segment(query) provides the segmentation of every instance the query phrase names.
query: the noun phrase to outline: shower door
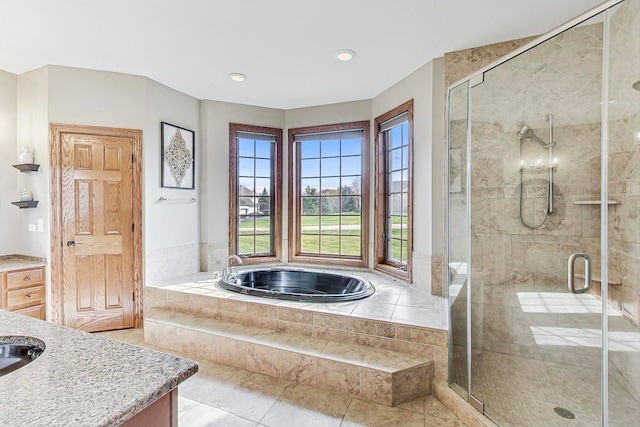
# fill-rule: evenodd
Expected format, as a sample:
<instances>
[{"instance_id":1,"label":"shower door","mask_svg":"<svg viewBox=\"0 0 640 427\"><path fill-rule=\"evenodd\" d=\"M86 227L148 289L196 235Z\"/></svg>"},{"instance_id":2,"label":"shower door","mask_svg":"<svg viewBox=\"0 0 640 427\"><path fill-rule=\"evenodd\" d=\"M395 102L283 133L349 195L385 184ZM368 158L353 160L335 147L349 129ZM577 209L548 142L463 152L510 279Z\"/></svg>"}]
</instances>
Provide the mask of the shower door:
<instances>
[{"instance_id":1,"label":"shower door","mask_svg":"<svg viewBox=\"0 0 640 427\"><path fill-rule=\"evenodd\" d=\"M602 108L603 18L598 15L489 70L470 89L471 170L470 174L471 234L471 399L499 424L524 426L563 425L571 419L580 426L601 425L601 376L602 304L597 295L584 291L585 276L600 274L601 220L600 213ZM568 286L568 269L575 289L572 293Z\"/></svg>"},{"instance_id":2,"label":"shower door","mask_svg":"<svg viewBox=\"0 0 640 427\"><path fill-rule=\"evenodd\" d=\"M448 231L449 295L451 319L449 383L473 405L501 425L534 426L640 426L640 0L608 1L584 19L577 19L542 42L449 89L448 100L449 181L448 204Z\"/></svg>"}]
</instances>

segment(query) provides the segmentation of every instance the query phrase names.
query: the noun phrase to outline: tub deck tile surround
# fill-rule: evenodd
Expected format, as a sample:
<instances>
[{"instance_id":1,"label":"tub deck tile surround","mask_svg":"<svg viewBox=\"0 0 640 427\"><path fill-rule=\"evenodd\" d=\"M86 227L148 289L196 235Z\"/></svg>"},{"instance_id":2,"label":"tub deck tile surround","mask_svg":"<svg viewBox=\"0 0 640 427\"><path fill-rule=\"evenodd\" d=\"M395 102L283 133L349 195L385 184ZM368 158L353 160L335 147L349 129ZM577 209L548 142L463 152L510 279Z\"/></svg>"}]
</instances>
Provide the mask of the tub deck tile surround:
<instances>
[{"instance_id":1,"label":"tub deck tile surround","mask_svg":"<svg viewBox=\"0 0 640 427\"><path fill-rule=\"evenodd\" d=\"M378 290L373 297L355 302L318 304L267 299L237 294L219 288L211 273L201 273L179 280L173 280L160 286L146 288L147 317L145 323L145 342L196 355L243 369L324 389L340 391L361 399L391 406L431 393L432 378L446 379L447 359L446 309L442 298L426 295L406 286L384 283L374 274L372 281ZM406 321L394 320L393 311L374 319L356 309L369 306L373 311L378 304L388 304L394 300L393 309L435 307L428 317Z\"/></svg>"}]
</instances>

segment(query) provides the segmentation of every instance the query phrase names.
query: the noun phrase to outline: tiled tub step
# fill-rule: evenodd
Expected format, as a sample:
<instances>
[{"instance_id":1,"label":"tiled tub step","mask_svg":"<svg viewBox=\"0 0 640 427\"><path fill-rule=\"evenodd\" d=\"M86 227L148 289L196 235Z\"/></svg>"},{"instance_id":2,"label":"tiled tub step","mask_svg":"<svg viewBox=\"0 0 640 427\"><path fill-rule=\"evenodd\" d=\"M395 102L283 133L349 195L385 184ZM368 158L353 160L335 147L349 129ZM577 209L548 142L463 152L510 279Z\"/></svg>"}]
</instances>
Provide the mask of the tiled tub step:
<instances>
[{"instance_id":1,"label":"tiled tub step","mask_svg":"<svg viewBox=\"0 0 640 427\"><path fill-rule=\"evenodd\" d=\"M431 386L434 375L434 362L424 357L360 345L333 341L321 338L276 331L163 309L155 309L152 315L145 319L145 342L194 356L201 357L250 371L294 381L326 390L342 391L360 399L390 406L394 406L416 398L431 394Z\"/></svg>"}]
</instances>

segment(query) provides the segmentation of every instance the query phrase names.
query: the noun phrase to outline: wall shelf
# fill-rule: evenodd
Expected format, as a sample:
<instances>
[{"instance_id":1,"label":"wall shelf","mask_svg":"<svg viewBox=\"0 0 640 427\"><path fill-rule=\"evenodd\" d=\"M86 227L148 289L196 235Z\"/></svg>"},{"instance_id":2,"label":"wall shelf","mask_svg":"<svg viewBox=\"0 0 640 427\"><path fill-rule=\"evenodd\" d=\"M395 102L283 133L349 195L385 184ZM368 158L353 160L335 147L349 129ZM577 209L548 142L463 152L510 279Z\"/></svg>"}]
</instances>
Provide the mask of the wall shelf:
<instances>
[{"instance_id":1,"label":"wall shelf","mask_svg":"<svg viewBox=\"0 0 640 427\"><path fill-rule=\"evenodd\" d=\"M15 168L19 170L24 173L25 172L33 172L38 171L38 170L40 166L39 164L18 164L16 165L11 165Z\"/></svg>"},{"instance_id":2,"label":"wall shelf","mask_svg":"<svg viewBox=\"0 0 640 427\"><path fill-rule=\"evenodd\" d=\"M18 202L10 202L13 204L17 206L22 209L27 208L36 208L39 202L40 201L20 201Z\"/></svg>"}]
</instances>

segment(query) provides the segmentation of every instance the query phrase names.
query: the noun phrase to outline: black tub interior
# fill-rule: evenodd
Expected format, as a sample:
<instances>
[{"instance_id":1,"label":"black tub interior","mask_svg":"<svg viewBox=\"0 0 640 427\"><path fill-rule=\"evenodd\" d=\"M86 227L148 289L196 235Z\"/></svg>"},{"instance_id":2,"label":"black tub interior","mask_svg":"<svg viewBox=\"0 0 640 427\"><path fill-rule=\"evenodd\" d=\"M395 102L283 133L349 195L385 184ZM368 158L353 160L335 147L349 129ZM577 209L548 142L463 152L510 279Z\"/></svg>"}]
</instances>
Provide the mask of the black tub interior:
<instances>
[{"instance_id":1,"label":"black tub interior","mask_svg":"<svg viewBox=\"0 0 640 427\"><path fill-rule=\"evenodd\" d=\"M272 269L264 269L230 274L222 278L220 285L226 289L246 294L282 299L301 301L333 302L360 299L372 295L375 291L373 285L368 282L356 277L330 273L307 271Z\"/></svg>"}]
</instances>

